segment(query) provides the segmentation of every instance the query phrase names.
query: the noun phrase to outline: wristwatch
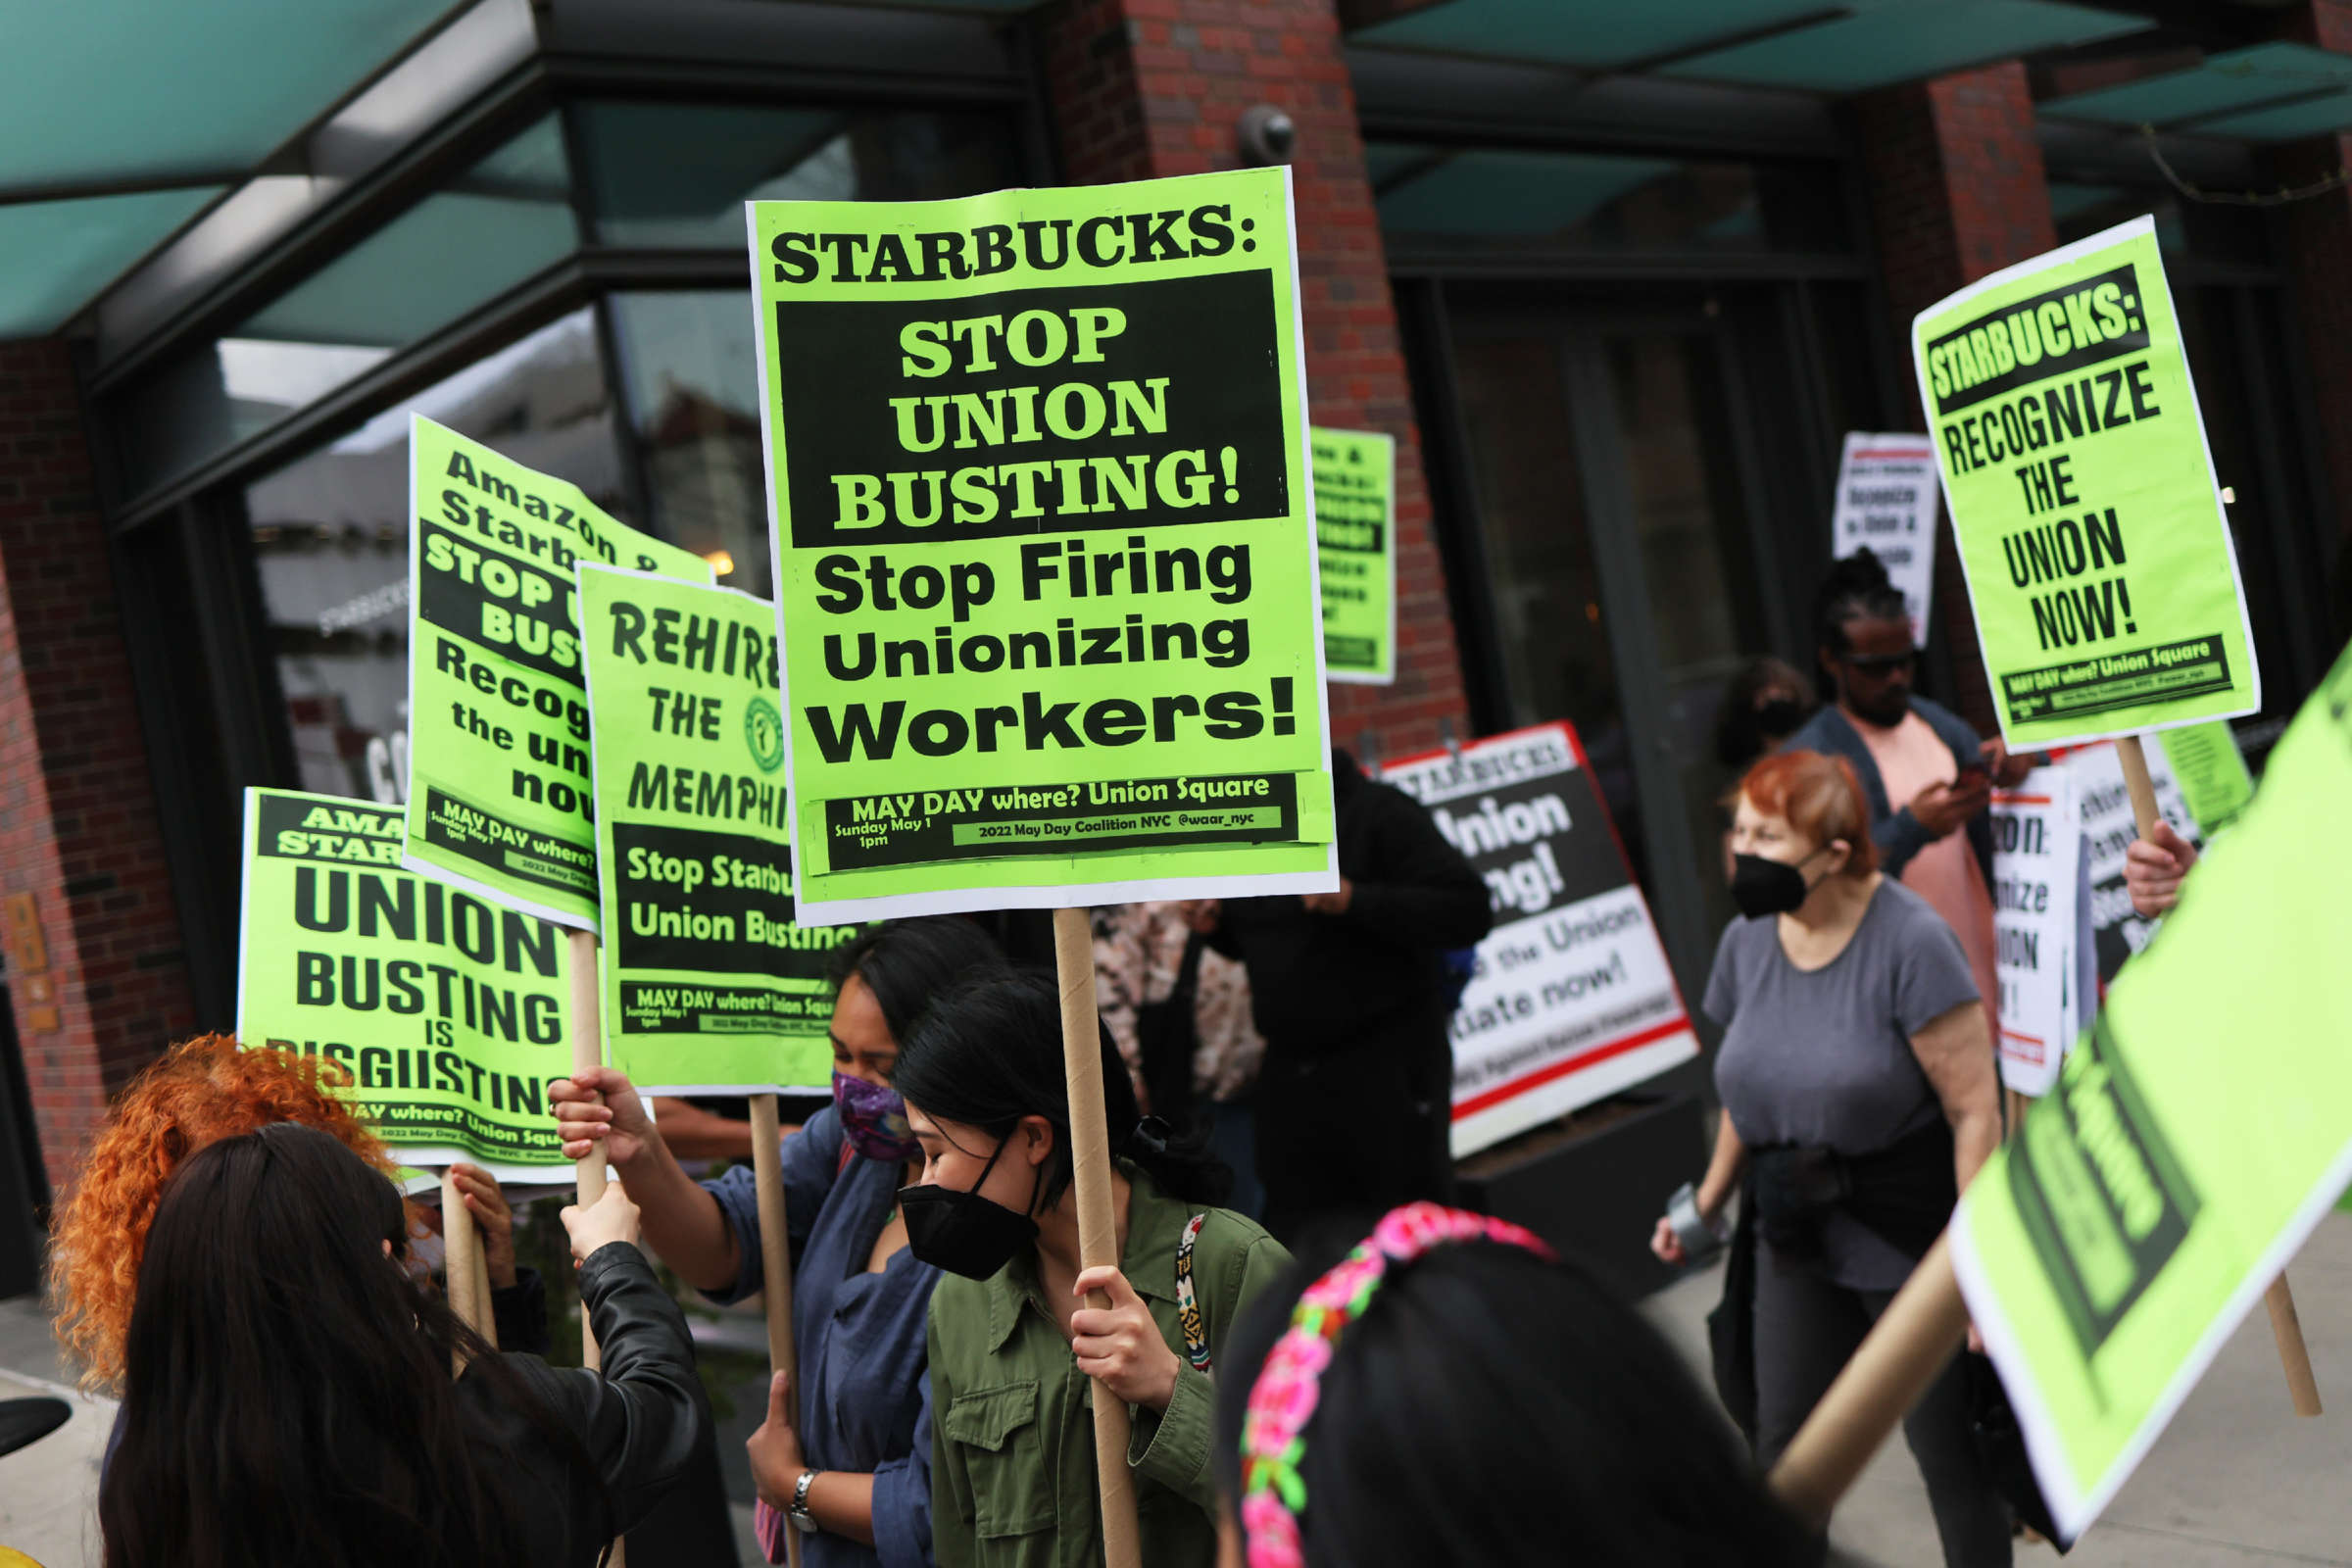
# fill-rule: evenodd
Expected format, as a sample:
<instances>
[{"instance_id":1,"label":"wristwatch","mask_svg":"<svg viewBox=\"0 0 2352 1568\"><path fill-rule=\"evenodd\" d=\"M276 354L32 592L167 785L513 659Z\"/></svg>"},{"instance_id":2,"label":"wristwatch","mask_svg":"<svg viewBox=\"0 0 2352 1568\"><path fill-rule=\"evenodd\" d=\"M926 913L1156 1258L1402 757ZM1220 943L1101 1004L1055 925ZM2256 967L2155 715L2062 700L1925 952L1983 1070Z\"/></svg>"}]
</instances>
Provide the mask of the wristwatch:
<instances>
[{"instance_id":1,"label":"wristwatch","mask_svg":"<svg viewBox=\"0 0 2352 1568\"><path fill-rule=\"evenodd\" d=\"M814 1534L820 1528L808 1507L808 1494L818 1472L811 1469L802 1471L796 1484L792 1499L786 1511L791 1523L804 1534Z\"/></svg>"}]
</instances>

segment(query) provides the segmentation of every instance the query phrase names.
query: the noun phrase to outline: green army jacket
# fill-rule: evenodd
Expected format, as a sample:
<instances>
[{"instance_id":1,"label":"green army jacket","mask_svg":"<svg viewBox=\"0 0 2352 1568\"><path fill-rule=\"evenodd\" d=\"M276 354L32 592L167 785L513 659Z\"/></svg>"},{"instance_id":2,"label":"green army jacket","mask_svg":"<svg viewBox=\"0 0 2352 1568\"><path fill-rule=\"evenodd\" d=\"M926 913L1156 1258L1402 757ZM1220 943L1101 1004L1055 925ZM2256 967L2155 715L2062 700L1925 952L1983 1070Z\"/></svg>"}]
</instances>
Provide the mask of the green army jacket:
<instances>
[{"instance_id":1,"label":"green army jacket","mask_svg":"<svg viewBox=\"0 0 2352 1568\"><path fill-rule=\"evenodd\" d=\"M933 1549L939 1568L1097 1568L1102 1561L1089 1379L1083 1376L1037 1281L1033 1254L1026 1252L986 1282L942 1275L929 1305L928 1346L933 1413ZM1145 1568L1209 1568L1216 1556L1212 1376L1185 1362L1166 1412L1131 1406L1133 1427L1128 1458L1135 1479ZM1252 1220L1210 1207L1192 1253L1194 1286L1212 1358L1243 1305L1289 1264L1289 1253ZM1135 1165L1119 1162L1132 1187L1121 1270L1150 1309L1163 1339L1183 1361L1186 1342L1178 1318L1175 1257L1182 1231L1200 1207L1166 1197Z\"/></svg>"}]
</instances>

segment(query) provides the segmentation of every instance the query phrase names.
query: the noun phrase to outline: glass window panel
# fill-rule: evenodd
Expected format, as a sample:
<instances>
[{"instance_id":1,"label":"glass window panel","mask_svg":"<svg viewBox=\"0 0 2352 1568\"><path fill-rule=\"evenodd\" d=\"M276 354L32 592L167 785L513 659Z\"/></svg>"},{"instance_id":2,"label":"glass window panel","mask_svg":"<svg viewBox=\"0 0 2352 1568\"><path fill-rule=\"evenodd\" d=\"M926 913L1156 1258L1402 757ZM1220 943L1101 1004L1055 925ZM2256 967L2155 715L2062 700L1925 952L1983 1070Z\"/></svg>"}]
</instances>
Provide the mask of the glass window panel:
<instances>
[{"instance_id":1,"label":"glass window panel","mask_svg":"<svg viewBox=\"0 0 2352 1568\"><path fill-rule=\"evenodd\" d=\"M409 416L416 411L486 443L516 462L569 480L610 510L618 510L623 484L614 409L605 380L591 310L568 315L368 421L365 426L249 485L244 494L272 647L303 789L394 803L406 793L409 520Z\"/></svg>"},{"instance_id":2,"label":"glass window panel","mask_svg":"<svg viewBox=\"0 0 2352 1568\"><path fill-rule=\"evenodd\" d=\"M1570 408L1558 339L1534 335L1465 338L1456 345L1456 371L1496 623L1493 633L1504 667L1509 722L1516 727L1566 717L1575 725L1639 877L1648 883L1649 868L1626 722L1586 508L1584 476L1570 436Z\"/></svg>"},{"instance_id":3,"label":"glass window panel","mask_svg":"<svg viewBox=\"0 0 2352 1568\"><path fill-rule=\"evenodd\" d=\"M653 526L662 537L713 561L722 584L764 597L772 592L756 355L749 294L743 291L617 294L611 299L620 380L650 495Z\"/></svg>"},{"instance_id":4,"label":"glass window panel","mask_svg":"<svg viewBox=\"0 0 2352 1568\"><path fill-rule=\"evenodd\" d=\"M915 112L604 102L579 107L581 140L599 241L612 246L742 249L746 242L740 204L749 199L916 200L971 194L1020 183L1018 152L1010 120L993 112Z\"/></svg>"},{"instance_id":5,"label":"glass window panel","mask_svg":"<svg viewBox=\"0 0 2352 1568\"><path fill-rule=\"evenodd\" d=\"M1498 252L1691 251L1706 253L1771 251L1841 252L1852 248L1833 171L1805 166L1677 160L1606 154L1500 149L1462 149L1376 142L1366 150L1383 230L1393 241L1420 251L1457 249L1491 256Z\"/></svg>"},{"instance_id":6,"label":"glass window panel","mask_svg":"<svg viewBox=\"0 0 2352 1568\"><path fill-rule=\"evenodd\" d=\"M560 122L552 113L216 340L185 352L111 400L128 492L133 496L241 440L257 434L570 253L578 244Z\"/></svg>"}]
</instances>

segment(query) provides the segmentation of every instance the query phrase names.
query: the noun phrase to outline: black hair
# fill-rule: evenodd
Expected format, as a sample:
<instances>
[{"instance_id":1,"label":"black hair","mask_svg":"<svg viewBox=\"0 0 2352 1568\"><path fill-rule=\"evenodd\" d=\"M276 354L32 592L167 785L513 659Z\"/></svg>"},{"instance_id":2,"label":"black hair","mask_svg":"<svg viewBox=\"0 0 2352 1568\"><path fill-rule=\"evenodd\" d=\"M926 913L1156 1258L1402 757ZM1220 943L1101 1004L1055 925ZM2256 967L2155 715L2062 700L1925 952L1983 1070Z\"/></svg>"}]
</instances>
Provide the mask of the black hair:
<instances>
[{"instance_id":1,"label":"black hair","mask_svg":"<svg viewBox=\"0 0 2352 1568\"><path fill-rule=\"evenodd\" d=\"M1547 1261L1517 1247L1483 1241L1442 1246L1389 1276L1360 1318L1339 1331L1298 1468L1308 1501L1298 1520L1306 1568L1358 1568L1412 1562L1608 1568L1789 1568L1819 1562L1819 1544L1769 1497L1729 1423L1657 1333L1578 1264ZM1246 1308L1218 1351L1216 1459L1222 1491L1239 1511L1242 1420L1260 1368L1303 1290L1342 1255L1329 1247L1302 1259Z\"/></svg>"},{"instance_id":2,"label":"black hair","mask_svg":"<svg viewBox=\"0 0 2352 1568\"><path fill-rule=\"evenodd\" d=\"M1001 968L1004 958L996 941L978 924L963 916L944 915L905 919L874 925L829 956L826 976L836 997L852 976L860 980L874 999L894 1042L903 1046L916 1023L933 1003L969 974Z\"/></svg>"},{"instance_id":3,"label":"black hair","mask_svg":"<svg viewBox=\"0 0 2352 1568\"><path fill-rule=\"evenodd\" d=\"M511 1462L466 1432L451 1374L453 1351L505 1401L518 1407L577 1468L596 1473L578 1439L487 1345L405 1272L406 1215L398 1190L326 1131L284 1122L216 1143L190 1156L165 1186L141 1262L126 1341L122 1434L98 1499L106 1568L278 1562L324 1568L385 1563L522 1565L534 1560L525 1522L538 1509L564 1507L564 1498L518 1483Z\"/></svg>"},{"instance_id":4,"label":"black hair","mask_svg":"<svg viewBox=\"0 0 2352 1568\"><path fill-rule=\"evenodd\" d=\"M1844 626L1851 619L1893 619L1908 623L1910 611L1901 593L1891 583L1885 564L1871 548L1861 547L1852 554L1832 563L1815 597L1813 612L1816 646L1835 655L1849 651Z\"/></svg>"},{"instance_id":5,"label":"black hair","mask_svg":"<svg viewBox=\"0 0 2352 1568\"><path fill-rule=\"evenodd\" d=\"M1071 1144L1058 989L1049 972L1006 970L966 982L941 999L902 1042L893 1084L907 1103L931 1117L977 1126L1003 1139L1027 1115L1044 1116L1056 1130L1055 1144L1043 1169L1037 1207L1051 1208L1072 1180ZM1098 1013L1106 1134L1110 1150L1139 1165L1164 1193L1188 1202L1221 1203L1231 1188L1231 1175L1196 1136L1176 1134L1157 1121L1145 1126L1129 1074Z\"/></svg>"}]
</instances>

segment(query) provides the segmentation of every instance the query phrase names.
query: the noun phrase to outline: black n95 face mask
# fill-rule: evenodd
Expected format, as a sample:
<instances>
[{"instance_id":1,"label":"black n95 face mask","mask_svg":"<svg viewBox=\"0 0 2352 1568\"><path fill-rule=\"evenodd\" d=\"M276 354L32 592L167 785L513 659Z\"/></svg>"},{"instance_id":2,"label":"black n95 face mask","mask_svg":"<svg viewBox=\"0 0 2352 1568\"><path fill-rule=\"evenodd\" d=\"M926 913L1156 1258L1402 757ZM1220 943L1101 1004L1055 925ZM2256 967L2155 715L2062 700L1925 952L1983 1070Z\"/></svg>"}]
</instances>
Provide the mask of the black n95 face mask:
<instances>
[{"instance_id":1,"label":"black n95 face mask","mask_svg":"<svg viewBox=\"0 0 2352 1568\"><path fill-rule=\"evenodd\" d=\"M1033 1218L979 1196L978 1190L1009 1144L1009 1133L994 1152L970 1190L957 1191L931 1184L902 1188L897 1196L907 1230L909 1249L919 1261L972 1280L986 1280L994 1275L1037 1238L1040 1229Z\"/></svg>"},{"instance_id":2,"label":"black n95 face mask","mask_svg":"<svg viewBox=\"0 0 2352 1568\"><path fill-rule=\"evenodd\" d=\"M1792 911L1803 905L1811 889L1797 863L1785 862L1741 852L1734 856L1735 869L1730 885L1731 896L1744 917L1752 918Z\"/></svg>"}]
</instances>

